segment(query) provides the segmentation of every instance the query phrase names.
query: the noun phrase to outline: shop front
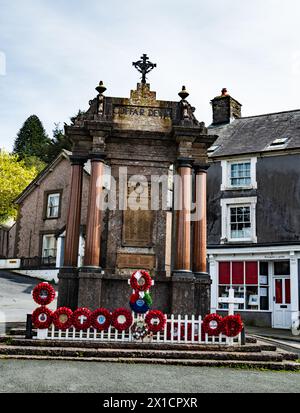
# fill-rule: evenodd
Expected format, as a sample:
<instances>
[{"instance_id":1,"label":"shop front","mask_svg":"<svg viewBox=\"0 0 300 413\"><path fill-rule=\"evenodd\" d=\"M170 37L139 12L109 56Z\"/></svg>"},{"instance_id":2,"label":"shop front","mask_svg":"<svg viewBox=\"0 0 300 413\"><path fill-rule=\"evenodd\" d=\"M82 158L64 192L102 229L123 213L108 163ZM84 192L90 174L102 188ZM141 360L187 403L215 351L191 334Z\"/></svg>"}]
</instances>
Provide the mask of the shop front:
<instances>
[{"instance_id":1,"label":"shop front","mask_svg":"<svg viewBox=\"0 0 300 413\"><path fill-rule=\"evenodd\" d=\"M220 303L220 299L228 296L230 288L235 289L235 297L245 300L240 304L236 304L236 312L241 314L246 324L250 325L283 329L291 329L296 333L299 326L299 276L300 248L297 246L292 249L285 247L267 248L231 249L209 249L210 273L213 281L211 302L212 312L222 313L227 311L227 304Z\"/></svg>"}]
</instances>

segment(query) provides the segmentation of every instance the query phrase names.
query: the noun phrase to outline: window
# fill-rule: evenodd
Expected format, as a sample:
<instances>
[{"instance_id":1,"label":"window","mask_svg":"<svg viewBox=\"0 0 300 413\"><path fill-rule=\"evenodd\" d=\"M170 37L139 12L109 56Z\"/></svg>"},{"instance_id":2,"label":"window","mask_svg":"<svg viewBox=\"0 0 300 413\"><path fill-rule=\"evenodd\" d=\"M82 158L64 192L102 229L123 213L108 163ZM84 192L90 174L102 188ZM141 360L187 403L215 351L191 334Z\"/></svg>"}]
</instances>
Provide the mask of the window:
<instances>
[{"instance_id":1,"label":"window","mask_svg":"<svg viewBox=\"0 0 300 413\"><path fill-rule=\"evenodd\" d=\"M286 137L284 138L278 138L273 141L267 148L268 149L280 149L285 148L289 140L290 139Z\"/></svg>"},{"instance_id":2,"label":"window","mask_svg":"<svg viewBox=\"0 0 300 413\"><path fill-rule=\"evenodd\" d=\"M231 186L238 187L250 186L251 184L251 164L252 163L249 162L245 163L237 163L231 164L230 175L230 180Z\"/></svg>"},{"instance_id":3,"label":"window","mask_svg":"<svg viewBox=\"0 0 300 413\"><path fill-rule=\"evenodd\" d=\"M230 239L247 239L251 238L251 220L250 216L251 216L250 206L245 207L230 207L230 220L231 234Z\"/></svg>"},{"instance_id":4,"label":"window","mask_svg":"<svg viewBox=\"0 0 300 413\"><path fill-rule=\"evenodd\" d=\"M256 231L256 208L257 198L255 197L224 199L221 200L222 216L222 236L221 241L223 244L229 242L257 242Z\"/></svg>"},{"instance_id":5,"label":"window","mask_svg":"<svg viewBox=\"0 0 300 413\"><path fill-rule=\"evenodd\" d=\"M279 276L290 275L290 262L288 261L280 261L274 263L274 274L275 276Z\"/></svg>"},{"instance_id":6,"label":"window","mask_svg":"<svg viewBox=\"0 0 300 413\"><path fill-rule=\"evenodd\" d=\"M209 156L210 155L217 151L220 147L219 145L214 145L210 147L207 152L208 152Z\"/></svg>"},{"instance_id":7,"label":"window","mask_svg":"<svg viewBox=\"0 0 300 413\"><path fill-rule=\"evenodd\" d=\"M253 261L243 262L219 262L219 298L223 298L228 297L230 288L235 289L235 297L245 299L244 304L236 304L235 309L243 311L269 311L269 267L268 262L259 262ZM219 310L228 310L228 304L223 304L219 303Z\"/></svg>"},{"instance_id":8,"label":"window","mask_svg":"<svg viewBox=\"0 0 300 413\"><path fill-rule=\"evenodd\" d=\"M222 183L221 190L224 191L228 190L247 189L257 189L256 174L256 170L257 158L250 158L252 159L238 160L225 160L221 162L222 170Z\"/></svg>"},{"instance_id":9,"label":"window","mask_svg":"<svg viewBox=\"0 0 300 413\"><path fill-rule=\"evenodd\" d=\"M47 196L47 207L46 218L50 219L53 218L58 218L60 214L60 204L61 194L59 193L52 193Z\"/></svg>"},{"instance_id":10,"label":"window","mask_svg":"<svg viewBox=\"0 0 300 413\"><path fill-rule=\"evenodd\" d=\"M43 258L47 258L51 257L56 258L57 252L57 240L54 234L50 234L52 235L44 235L43 238L43 245L42 256Z\"/></svg>"}]
</instances>

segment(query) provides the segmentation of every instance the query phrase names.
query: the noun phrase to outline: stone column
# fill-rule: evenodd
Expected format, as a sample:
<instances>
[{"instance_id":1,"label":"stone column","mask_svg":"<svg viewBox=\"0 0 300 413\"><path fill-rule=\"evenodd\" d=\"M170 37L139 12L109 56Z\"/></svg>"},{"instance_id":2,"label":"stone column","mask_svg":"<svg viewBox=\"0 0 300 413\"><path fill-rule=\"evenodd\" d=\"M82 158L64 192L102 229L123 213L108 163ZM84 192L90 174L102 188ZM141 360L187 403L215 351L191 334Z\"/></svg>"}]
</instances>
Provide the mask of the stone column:
<instances>
[{"instance_id":1,"label":"stone column","mask_svg":"<svg viewBox=\"0 0 300 413\"><path fill-rule=\"evenodd\" d=\"M178 163L177 176L175 179L174 193L175 201L174 209L176 230L175 257L175 266L172 277L172 313L176 315L195 314L195 278L192 272L191 251L191 223L190 219L192 200L192 162L189 160L180 160Z\"/></svg>"},{"instance_id":2,"label":"stone column","mask_svg":"<svg viewBox=\"0 0 300 413\"><path fill-rule=\"evenodd\" d=\"M194 273L198 276L207 276L207 172L208 166L195 165L195 200L196 208L194 224L194 235L193 258L193 269Z\"/></svg>"},{"instance_id":3,"label":"stone column","mask_svg":"<svg viewBox=\"0 0 300 413\"><path fill-rule=\"evenodd\" d=\"M195 169L194 196L196 207L194 223L194 234L193 257L193 272L196 280L195 283L195 311L203 317L210 313L211 303L211 284L212 284L210 276L207 271L207 175L208 165L202 165L196 164Z\"/></svg>"},{"instance_id":4,"label":"stone column","mask_svg":"<svg viewBox=\"0 0 300 413\"><path fill-rule=\"evenodd\" d=\"M94 268L96 269L101 267L100 263L101 247L101 230L102 212L100 209L100 202L103 189L103 179L104 171L103 156L99 155L100 156L94 156L91 160L92 163L90 183L89 200L87 218L87 230L85 250L85 258L84 262L85 268Z\"/></svg>"},{"instance_id":5,"label":"stone column","mask_svg":"<svg viewBox=\"0 0 300 413\"><path fill-rule=\"evenodd\" d=\"M93 310L98 309L101 305L102 283L103 278L100 260L101 260L101 245L102 223L101 198L103 190L104 162L103 164L104 155L99 153L91 155L91 171L88 208L87 217L87 229L85 249L84 267L80 269L79 277L78 307L88 307Z\"/></svg>"},{"instance_id":6,"label":"stone column","mask_svg":"<svg viewBox=\"0 0 300 413\"><path fill-rule=\"evenodd\" d=\"M84 159L80 157L71 156L70 159L72 165L70 195L66 230L64 260L64 266L59 273L59 284L58 307L66 306L74 310L78 308L78 264L78 255L80 231L81 210L82 188Z\"/></svg>"},{"instance_id":7,"label":"stone column","mask_svg":"<svg viewBox=\"0 0 300 413\"><path fill-rule=\"evenodd\" d=\"M177 186L175 183L175 188L177 200L175 207L179 210L175 211L176 217L176 250L175 269L175 273L181 273L192 274L191 255L191 223L190 219L191 215L192 195L192 164L190 160L180 160L178 166L178 175L179 181Z\"/></svg>"},{"instance_id":8,"label":"stone column","mask_svg":"<svg viewBox=\"0 0 300 413\"><path fill-rule=\"evenodd\" d=\"M70 192L69 205L66 229L65 247L64 262L64 267L71 267L76 268L78 265L78 257L79 243L80 231L81 209L82 189L83 173L83 169L85 160L77 157L71 157L70 159L72 164L71 187Z\"/></svg>"}]
</instances>

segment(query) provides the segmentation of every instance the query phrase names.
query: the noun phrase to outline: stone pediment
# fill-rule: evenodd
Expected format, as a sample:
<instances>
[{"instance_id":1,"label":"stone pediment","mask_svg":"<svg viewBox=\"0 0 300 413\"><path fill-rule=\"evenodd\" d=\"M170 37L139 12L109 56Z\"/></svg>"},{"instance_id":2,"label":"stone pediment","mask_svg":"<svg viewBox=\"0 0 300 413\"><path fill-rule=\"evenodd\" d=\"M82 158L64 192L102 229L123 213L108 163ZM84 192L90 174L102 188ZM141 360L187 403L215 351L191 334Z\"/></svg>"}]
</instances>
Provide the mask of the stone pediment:
<instances>
[{"instance_id":1,"label":"stone pediment","mask_svg":"<svg viewBox=\"0 0 300 413\"><path fill-rule=\"evenodd\" d=\"M149 84L143 84L139 83L136 90L132 90L129 99L112 99L112 103L113 123L117 129L126 130L135 130L159 132L172 132L173 120L176 119L178 102L160 101L156 99L156 92L151 92Z\"/></svg>"}]
</instances>

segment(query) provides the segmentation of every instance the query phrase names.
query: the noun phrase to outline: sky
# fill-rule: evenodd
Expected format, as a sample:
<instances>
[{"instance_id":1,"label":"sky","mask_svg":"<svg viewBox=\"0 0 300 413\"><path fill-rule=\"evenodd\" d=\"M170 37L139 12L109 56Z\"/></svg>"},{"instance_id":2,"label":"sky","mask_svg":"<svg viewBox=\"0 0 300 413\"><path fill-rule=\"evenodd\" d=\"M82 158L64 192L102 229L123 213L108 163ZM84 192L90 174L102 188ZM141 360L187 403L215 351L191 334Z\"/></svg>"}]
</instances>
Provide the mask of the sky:
<instances>
[{"instance_id":1,"label":"sky","mask_svg":"<svg viewBox=\"0 0 300 413\"><path fill-rule=\"evenodd\" d=\"M34 114L40 117L50 137L55 123L67 123L80 110L87 110L89 101L97 95L95 88L101 79L107 87L106 96L128 97L139 80L139 74L131 65L145 52L158 67L149 76L149 81L159 100L179 100L178 93L184 84L190 93L189 102L197 108L195 117L209 125L212 118L210 100L220 94L221 88L226 87L234 98L243 104L243 117L300 108L300 0L253 0L249 1L233 0L147 0L0 0L0 147L11 151L17 134L27 117Z\"/></svg>"}]
</instances>

